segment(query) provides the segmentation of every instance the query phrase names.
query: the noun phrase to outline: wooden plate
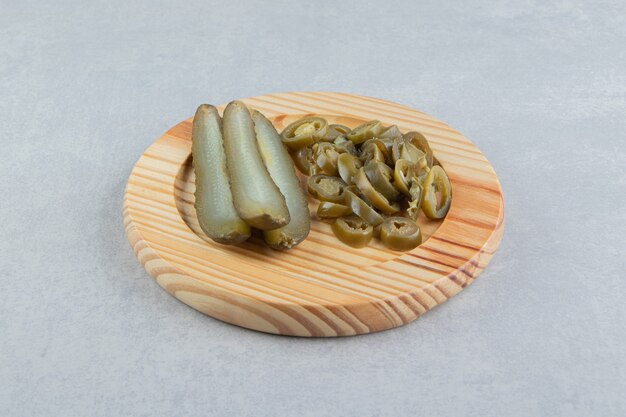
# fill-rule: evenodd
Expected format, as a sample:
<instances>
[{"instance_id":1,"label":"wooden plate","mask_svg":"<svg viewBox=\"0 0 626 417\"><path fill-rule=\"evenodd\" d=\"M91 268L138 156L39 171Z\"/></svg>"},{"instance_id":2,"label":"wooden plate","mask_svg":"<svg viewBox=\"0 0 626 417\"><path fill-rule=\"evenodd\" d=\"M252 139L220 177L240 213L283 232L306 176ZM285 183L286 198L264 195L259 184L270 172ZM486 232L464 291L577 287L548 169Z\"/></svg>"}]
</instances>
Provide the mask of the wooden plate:
<instances>
[{"instance_id":1,"label":"wooden plate","mask_svg":"<svg viewBox=\"0 0 626 417\"><path fill-rule=\"evenodd\" d=\"M341 123L353 127L367 120L378 119L387 124L397 124L402 131L417 130L423 133L431 143L435 156L449 175L453 192L452 207L442 223L419 219L426 241L412 252L393 252L376 242L364 249L354 249L340 243L333 235L328 224L317 220L314 215L317 202L311 200L312 230L307 240L292 250L281 252L270 250L257 236L240 246L226 246L211 242L199 228L194 211L194 175L191 163L191 118L174 126L148 148L135 165L128 181L124 201L124 219L127 236L139 261L164 289L181 301L208 315L233 324L269 333L300 336L345 336L379 331L406 324L459 292L474 280L487 265L501 240L504 214L500 184L492 167L476 146L458 132L437 119L407 107L375 98L337 93L286 93L255 97L244 100L248 106L258 109L273 121L279 131L288 123L305 115L322 115L332 123Z\"/></svg>"}]
</instances>

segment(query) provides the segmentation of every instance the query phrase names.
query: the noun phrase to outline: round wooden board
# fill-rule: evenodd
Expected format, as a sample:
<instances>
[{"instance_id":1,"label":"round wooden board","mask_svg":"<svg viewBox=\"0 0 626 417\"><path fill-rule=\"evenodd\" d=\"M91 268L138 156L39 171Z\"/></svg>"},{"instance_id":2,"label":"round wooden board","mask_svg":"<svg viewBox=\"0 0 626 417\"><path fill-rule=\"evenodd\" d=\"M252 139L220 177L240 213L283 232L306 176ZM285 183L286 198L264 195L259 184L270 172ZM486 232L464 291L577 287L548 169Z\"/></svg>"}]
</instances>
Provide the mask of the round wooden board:
<instances>
[{"instance_id":1,"label":"round wooden board","mask_svg":"<svg viewBox=\"0 0 626 417\"><path fill-rule=\"evenodd\" d=\"M139 261L158 284L181 301L208 315L233 324L269 333L299 336L343 336L375 332L406 324L459 292L474 280L488 264L502 237L504 213L500 184L491 165L473 143L444 123L419 111L379 99L348 94L315 92L272 94L243 100L249 107L258 109L272 121L279 131L291 121L305 115L322 115L332 123L341 123L353 127L367 120L377 119L386 124L396 124L403 132L414 130L422 132L430 142L436 157L449 176L454 196L449 213L441 223L419 218L426 241L412 252L393 252L376 242L364 249L354 249L340 243L333 235L329 225L315 218L316 201L311 200L312 229L308 238L296 248L281 253L267 248L258 236L239 246L223 246L208 239L198 226L193 206L195 185L191 157L191 118L174 126L148 148L137 162L129 178L124 199L124 220L127 236Z\"/></svg>"}]
</instances>

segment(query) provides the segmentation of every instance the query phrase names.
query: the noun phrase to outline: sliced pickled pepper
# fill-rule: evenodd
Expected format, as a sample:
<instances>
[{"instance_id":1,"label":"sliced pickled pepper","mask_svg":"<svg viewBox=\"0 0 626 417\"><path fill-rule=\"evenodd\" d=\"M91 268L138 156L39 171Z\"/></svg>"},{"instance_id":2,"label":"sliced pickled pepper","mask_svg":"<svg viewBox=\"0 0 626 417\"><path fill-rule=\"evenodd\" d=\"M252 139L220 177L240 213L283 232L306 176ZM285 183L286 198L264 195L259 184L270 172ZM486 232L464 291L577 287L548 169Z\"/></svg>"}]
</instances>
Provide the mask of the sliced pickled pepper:
<instances>
[{"instance_id":1,"label":"sliced pickled pepper","mask_svg":"<svg viewBox=\"0 0 626 417\"><path fill-rule=\"evenodd\" d=\"M373 187L390 201L392 202L398 200L400 193L394 186L392 182L394 171L388 166L385 163L372 161L365 165L364 170L366 175Z\"/></svg>"},{"instance_id":2,"label":"sliced pickled pepper","mask_svg":"<svg viewBox=\"0 0 626 417\"><path fill-rule=\"evenodd\" d=\"M396 189L405 195L410 197L409 189L411 184L411 179L414 174L415 170L415 165L409 161L402 159L398 159L395 164L394 175L394 179L393 183Z\"/></svg>"},{"instance_id":3,"label":"sliced pickled pepper","mask_svg":"<svg viewBox=\"0 0 626 417\"><path fill-rule=\"evenodd\" d=\"M360 144L364 142L369 139L376 137L384 131L384 127L380 121L376 120L372 120L357 127L351 131L347 134L347 138L356 144Z\"/></svg>"},{"instance_id":4,"label":"sliced pickled pepper","mask_svg":"<svg viewBox=\"0 0 626 417\"><path fill-rule=\"evenodd\" d=\"M339 154L337 164L338 172L341 178L349 185L354 184L353 178L356 173L358 169L362 167L362 163L360 159L353 155L348 153Z\"/></svg>"},{"instance_id":5,"label":"sliced pickled pepper","mask_svg":"<svg viewBox=\"0 0 626 417\"><path fill-rule=\"evenodd\" d=\"M377 137L382 139L385 138L394 139L392 138L402 137L402 134L399 129L396 125L390 125L380 133Z\"/></svg>"},{"instance_id":6,"label":"sliced pickled pepper","mask_svg":"<svg viewBox=\"0 0 626 417\"><path fill-rule=\"evenodd\" d=\"M292 150L297 150L310 145L319 141L326 135L328 128L328 124L326 120L320 117L305 117L292 123L285 128L281 134L283 143Z\"/></svg>"},{"instance_id":7,"label":"sliced pickled pepper","mask_svg":"<svg viewBox=\"0 0 626 417\"><path fill-rule=\"evenodd\" d=\"M427 140L424 135L418 132L412 131L404 134L403 138L409 142L414 146L425 154L426 160L428 167L432 167L434 158L433 153Z\"/></svg>"},{"instance_id":8,"label":"sliced pickled pepper","mask_svg":"<svg viewBox=\"0 0 626 417\"><path fill-rule=\"evenodd\" d=\"M335 140L338 136L345 135L351 131L349 127L339 124L330 124L326 133L322 139L322 141L331 142Z\"/></svg>"},{"instance_id":9,"label":"sliced pickled pepper","mask_svg":"<svg viewBox=\"0 0 626 417\"><path fill-rule=\"evenodd\" d=\"M325 142L321 142L316 145L315 156L316 165L320 167L323 172L328 175L337 176L338 174L337 166L339 154L335 147L332 143Z\"/></svg>"},{"instance_id":10,"label":"sliced pickled pepper","mask_svg":"<svg viewBox=\"0 0 626 417\"><path fill-rule=\"evenodd\" d=\"M354 192L349 190L345 190L346 199L346 203L351 209L354 214L358 216L371 225L376 226L382 223L384 219L379 213L375 210L363 199Z\"/></svg>"},{"instance_id":11,"label":"sliced pickled pepper","mask_svg":"<svg viewBox=\"0 0 626 417\"><path fill-rule=\"evenodd\" d=\"M384 245L393 250L404 251L412 249L418 246L422 241L422 237L420 228L413 220L403 217L388 217L382 224L380 230L380 238Z\"/></svg>"},{"instance_id":12,"label":"sliced pickled pepper","mask_svg":"<svg viewBox=\"0 0 626 417\"><path fill-rule=\"evenodd\" d=\"M360 248L366 246L371 241L373 233L373 226L357 216L348 216L346 217L341 217L335 220L331 227L336 237L345 244L355 248Z\"/></svg>"},{"instance_id":13,"label":"sliced pickled pepper","mask_svg":"<svg viewBox=\"0 0 626 417\"><path fill-rule=\"evenodd\" d=\"M422 200L421 206L426 216L432 219L442 219L447 213L451 204L451 187L448 176L440 166L433 166L427 175L423 183Z\"/></svg>"},{"instance_id":14,"label":"sliced pickled pepper","mask_svg":"<svg viewBox=\"0 0 626 417\"><path fill-rule=\"evenodd\" d=\"M408 216L415 221L416 221L418 217L422 199L423 188L420 182L414 179L411 184L409 192L410 198L408 205L407 212Z\"/></svg>"},{"instance_id":15,"label":"sliced pickled pepper","mask_svg":"<svg viewBox=\"0 0 626 417\"><path fill-rule=\"evenodd\" d=\"M352 211L350 207L346 205L326 201L322 201L319 205L317 211L318 217L323 218L334 218L346 216L352 214Z\"/></svg>"},{"instance_id":16,"label":"sliced pickled pepper","mask_svg":"<svg viewBox=\"0 0 626 417\"><path fill-rule=\"evenodd\" d=\"M354 177L355 184L363 194L372 204L375 207L385 214L392 214L397 212L400 210L400 206L396 203L391 203L379 192L374 188L365 173L363 168L360 168Z\"/></svg>"},{"instance_id":17,"label":"sliced pickled pepper","mask_svg":"<svg viewBox=\"0 0 626 417\"><path fill-rule=\"evenodd\" d=\"M307 183L307 187L310 194L314 197L322 201L327 201L337 203L343 203L345 200L345 194L344 194L346 183L339 178L321 174L319 174L308 178Z\"/></svg>"}]
</instances>

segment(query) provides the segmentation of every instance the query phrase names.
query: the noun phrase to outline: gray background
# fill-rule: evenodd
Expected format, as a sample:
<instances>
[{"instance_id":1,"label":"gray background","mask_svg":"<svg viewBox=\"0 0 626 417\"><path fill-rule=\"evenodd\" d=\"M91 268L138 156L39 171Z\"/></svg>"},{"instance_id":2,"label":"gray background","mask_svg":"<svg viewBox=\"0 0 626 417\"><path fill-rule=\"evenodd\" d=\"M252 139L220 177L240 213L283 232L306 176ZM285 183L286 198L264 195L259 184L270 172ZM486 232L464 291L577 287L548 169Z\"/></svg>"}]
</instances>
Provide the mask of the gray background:
<instances>
[{"instance_id":1,"label":"gray background","mask_svg":"<svg viewBox=\"0 0 626 417\"><path fill-rule=\"evenodd\" d=\"M149 415L358 416L417 415L494 416L626 416L625 320L626 220L626 9L624 1L494 2L292 2L194 1L24 2L0 0L0 343L0 416L140 416ZM224 324L184 306L158 287L135 260L124 235L121 217L122 192L132 165L145 148L168 127L190 116L200 102L222 103L238 97L297 90L345 91L384 98L423 110L453 125L476 143L495 166L505 194L507 223L503 242L487 271L467 290L408 326L379 334L330 340L310 340L270 336Z\"/></svg>"}]
</instances>

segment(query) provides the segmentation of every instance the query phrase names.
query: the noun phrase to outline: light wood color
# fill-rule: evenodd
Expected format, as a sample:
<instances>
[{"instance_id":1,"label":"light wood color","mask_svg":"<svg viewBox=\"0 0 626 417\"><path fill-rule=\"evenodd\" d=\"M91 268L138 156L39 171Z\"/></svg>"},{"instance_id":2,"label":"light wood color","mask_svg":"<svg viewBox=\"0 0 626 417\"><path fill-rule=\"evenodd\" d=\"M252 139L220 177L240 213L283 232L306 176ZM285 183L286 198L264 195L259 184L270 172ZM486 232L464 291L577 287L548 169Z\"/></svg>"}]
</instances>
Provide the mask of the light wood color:
<instances>
[{"instance_id":1,"label":"light wood color","mask_svg":"<svg viewBox=\"0 0 626 417\"><path fill-rule=\"evenodd\" d=\"M225 246L212 242L199 228L193 207L195 186L191 157L191 118L173 127L149 147L137 162L129 178L124 199L124 219L127 236L138 259L158 284L181 301L210 316L237 325L269 333L299 336L345 336L380 331L405 324L453 296L471 283L487 266L502 237L504 213L500 184L492 167L476 146L458 132L435 118L407 107L379 99L348 94L315 92L274 94L244 99L248 106L259 110L272 120L279 131L289 122L305 115L321 115L333 123L341 123L353 127L367 120L378 119L387 124L397 124L402 131L416 130L422 132L430 142L436 157L450 177L453 195L450 211L442 223L419 219L426 241L411 252L393 252L376 242L363 249L354 249L344 245L333 236L329 224L315 219L316 202L311 199L312 229L308 238L296 248L282 252L269 249L258 235L240 246Z\"/></svg>"}]
</instances>

